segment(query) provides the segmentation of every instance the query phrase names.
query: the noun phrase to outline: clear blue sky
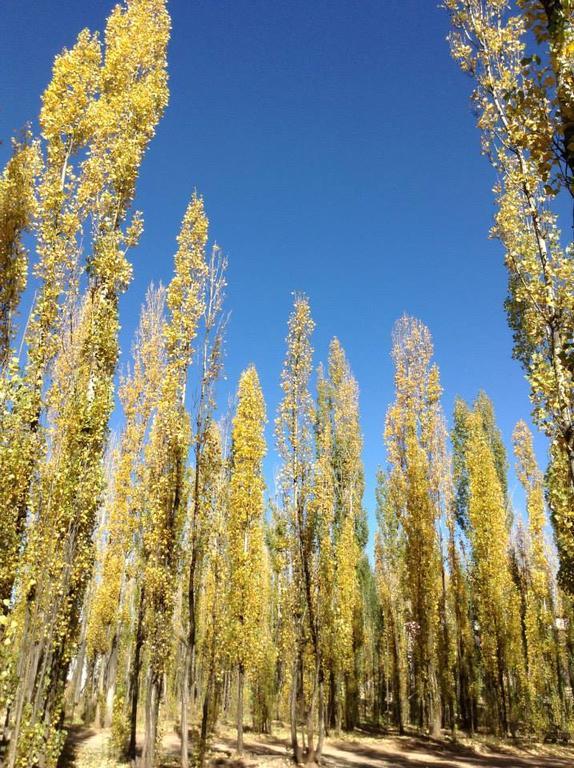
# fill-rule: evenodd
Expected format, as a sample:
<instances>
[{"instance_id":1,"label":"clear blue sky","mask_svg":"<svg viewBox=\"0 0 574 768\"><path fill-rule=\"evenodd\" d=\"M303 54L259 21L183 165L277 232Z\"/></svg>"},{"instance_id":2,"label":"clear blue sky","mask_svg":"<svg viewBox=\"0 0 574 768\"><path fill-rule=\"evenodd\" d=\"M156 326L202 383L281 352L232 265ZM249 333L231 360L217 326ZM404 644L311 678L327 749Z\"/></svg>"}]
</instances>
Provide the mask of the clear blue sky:
<instances>
[{"instance_id":1,"label":"clear blue sky","mask_svg":"<svg viewBox=\"0 0 574 768\"><path fill-rule=\"evenodd\" d=\"M372 519L375 468L384 462L382 434L385 411L393 395L390 337L393 323L404 311L421 318L432 330L445 393L444 403L449 419L455 394L472 399L480 387L491 395L508 445L515 421L529 414L528 388L519 365L511 359L511 339L503 309L506 280L500 244L487 240L493 212L491 188L495 177L479 150L479 138L469 106L471 83L448 56L448 17L431 0L171 0L173 28L169 54L171 100L142 167L136 204L145 214L145 235L133 258L135 279L121 305L123 349L127 351L148 281L169 281L176 234L185 207L194 186L205 196L212 234L229 256L228 306L232 313L227 345L227 381L220 390L223 404L236 385L240 370L253 361L259 370L268 406L270 443L292 291L308 294L317 326L314 342L317 363L325 358L330 337L337 335L346 349L360 386L368 487L366 502ZM71 46L80 28L102 29L112 0L3 0L0 34L0 160L6 161L11 134L38 114L41 93L49 80L53 56L64 46ZM270 479L277 463L272 451L267 466ZM539 457L544 460L545 440L538 437Z\"/></svg>"}]
</instances>

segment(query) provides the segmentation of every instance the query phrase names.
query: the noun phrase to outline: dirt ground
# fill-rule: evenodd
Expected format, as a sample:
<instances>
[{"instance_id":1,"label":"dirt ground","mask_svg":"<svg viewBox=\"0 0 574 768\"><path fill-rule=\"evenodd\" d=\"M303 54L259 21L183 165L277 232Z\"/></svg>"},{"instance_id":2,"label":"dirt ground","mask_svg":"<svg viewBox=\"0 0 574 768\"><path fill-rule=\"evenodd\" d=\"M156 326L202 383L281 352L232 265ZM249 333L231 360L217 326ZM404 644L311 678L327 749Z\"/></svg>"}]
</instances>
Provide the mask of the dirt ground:
<instances>
[{"instance_id":1,"label":"dirt ground","mask_svg":"<svg viewBox=\"0 0 574 768\"><path fill-rule=\"evenodd\" d=\"M453 744L447 741L432 740L417 736L388 736L374 737L360 732L342 737L326 739L322 764L332 768L356 768L360 766L376 768L574 768L574 748L541 745L515 746L477 741ZM234 752L234 733L232 729L222 728L212 744L209 764L210 768L291 768L293 764L289 756L287 732L278 731L272 738L248 733L244 734L245 750L241 759ZM110 758L108 748L109 732L74 727L69 730L67 744L58 768L119 768L119 764ZM178 764L179 736L174 730L165 733L162 742L162 767L175 768Z\"/></svg>"}]
</instances>

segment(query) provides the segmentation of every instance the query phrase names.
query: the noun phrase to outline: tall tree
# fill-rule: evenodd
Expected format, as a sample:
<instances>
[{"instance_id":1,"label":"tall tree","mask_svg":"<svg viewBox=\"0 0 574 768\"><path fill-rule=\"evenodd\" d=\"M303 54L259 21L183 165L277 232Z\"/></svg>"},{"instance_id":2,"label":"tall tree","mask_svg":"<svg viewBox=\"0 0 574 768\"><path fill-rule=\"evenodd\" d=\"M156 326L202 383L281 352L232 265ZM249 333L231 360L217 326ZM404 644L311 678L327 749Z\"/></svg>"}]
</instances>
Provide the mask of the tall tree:
<instances>
[{"instance_id":1,"label":"tall tree","mask_svg":"<svg viewBox=\"0 0 574 768\"><path fill-rule=\"evenodd\" d=\"M202 199L194 194L185 213L178 239L178 249L175 255L175 273L167 289L167 304L169 316L165 326L166 364L146 455L146 520L144 526L144 579L146 618L146 639L149 655L149 663L145 712L146 726L143 759L143 768L152 768L155 760L157 728L164 672L171 647L171 625L173 617L175 589L174 580L179 560L179 540L187 503L186 462L191 440L189 417L185 407L185 394L189 367L194 353L193 343L203 309L204 283L208 271L205 252L208 234L208 222Z\"/></svg>"},{"instance_id":2,"label":"tall tree","mask_svg":"<svg viewBox=\"0 0 574 768\"><path fill-rule=\"evenodd\" d=\"M12 155L0 177L0 271L2 278L0 286L0 370L4 367L9 358L10 346L14 332L14 315L27 282L28 266L28 253L22 241L23 234L32 228L37 204L35 190L35 183L41 167L41 159L39 146L27 132L21 141L14 141Z\"/></svg>"},{"instance_id":3,"label":"tall tree","mask_svg":"<svg viewBox=\"0 0 574 768\"><path fill-rule=\"evenodd\" d=\"M548 475L548 494L561 562L560 575L563 586L574 590L574 539L572 532L574 509L574 356L571 349L574 332L574 266L572 245L564 246L558 218L560 192L572 193L574 89L570 63L574 32L571 3L531 0L517 2L494 0L444 0L452 18L451 52L464 71L471 73L476 83L473 99L479 118L483 148L497 172L496 199L498 208L493 232L504 244L509 290L506 306L510 325L514 333L514 355L524 365L530 384L535 420L551 440L551 459ZM531 51L530 27L540 42L548 46L542 57Z\"/></svg>"},{"instance_id":4,"label":"tall tree","mask_svg":"<svg viewBox=\"0 0 574 768\"><path fill-rule=\"evenodd\" d=\"M15 450L14 432L19 426L18 414L14 413L13 404L24 384L19 371L19 358L12 353L11 346L15 330L15 315L27 281L28 267L28 253L22 242L23 233L32 228L36 208L35 181L41 166L39 145L26 136L22 142L14 142L12 156L0 177L0 286L0 430L2 435L0 449L0 600L8 600L11 595L15 571L24 532L24 513L18 511L21 501L20 497L27 487L28 480L22 477L23 463L26 467L26 456Z\"/></svg>"},{"instance_id":5,"label":"tall tree","mask_svg":"<svg viewBox=\"0 0 574 768\"><path fill-rule=\"evenodd\" d=\"M536 460L531 432L524 421L519 421L515 428L513 438L517 474L526 494L528 525L528 536L523 536L517 558L519 569L522 603L523 638L529 710L528 716L530 727L538 734L561 731L564 720L561 671L554 627L556 614L551 575L544 537L545 511L543 477Z\"/></svg>"},{"instance_id":6,"label":"tall tree","mask_svg":"<svg viewBox=\"0 0 574 768\"><path fill-rule=\"evenodd\" d=\"M133 370L121 380L119 392L125 421L114 456L113 468L106 523L106 545L103 549L100 566L95 572L93 593L87 606L86 646L88 682L93 679L98 663L100 667L99 696L106 695L109 690L113 698L113 684L116 674L120 640L125 631L123 624L126 600L134 596L137 589L130 588L128 570L140 567L141 530L143 507L143 464L145 443L161 387L165 362L164 325L165 289L151 286L147 292L133 348ZM109 722L111 700L108 700L105 720Z\"/></svg>"},{"instance_id":7,"label":"tall tree","mask_svg":"<svg viewBox=\"0 0 574 768\"><path fill-rule=\"evenodd\" d=\"M227 260L218 247L214 246L211 252L205 284L204 309L202 320L202 338L199 348L200 366L201 370L195 417L193 441L193 489L190 507L188 540L185 544L188 570L187 585L187 608L184 612L184 631L186 635L183 663L183 678L181 684L181 752L182 768L188 768L188 712L190 693L193 683L194 662L196 651L199 617L198 613L199 595L203 585L204 557L210 546L209 540L213 525L212 515L216 512L209 494L204 491L211 488L212 468L204 466L204 452L208 444L215 406L215 386L221 374L222 366L223 339L227 318L223 316L223 306L225 295ZM204 482L204 469L208 470L208 479Z\"/></svg>"},{"instance_id":8,"label":"tall tree","mask_svg":"<svg viewBox=\"0 0 574 768\"><path fill-rule=\"evenodd\" d=\"M419 723L437 735L441 726L441 706L438 675L438 661L440 578L440 555L436 525L442 511L441 504L445 439L440 402L441 391L437 365L432 363L433 348L430 333L421 321L405 316L394 327L392 356L395 364L395 400L387 412L385 434L389 463L389 491L405 534L405 552L408 593L414 636L414 669Z\"/></svg>"},{"instance_id":9,"label":"tall tree","mask_svg":"<svg viewBox=\"0 0 574 768\"><path fill-rule=\"evenodd\" d=\"M276 421L277 448L283 463L280 478L281 505L289 539L289 568L294 644L294 656L291 673L291 700L290 705L291 739L295 760L300 763L304 752L299 745L297 730L300 712L306 724L307 734L307 762L313 762L315 758L315 722L321 679L321 659L316 598L317 570L316 505L312 504L313 482L313 403L309 385L312 368L312 349L310 339L314 326L308 302L304 297L296 296L288 327L287 352L281 376L283 396ZM323 712L319 706L318 743L322 742Z\"/></svg>"},{"instance_id":10,"label":"tall tree","mask_svg":"<svg viewBox=\"0 0 574 768\"><path fill-rule=\"evenodd\" d=\"M237 407L232 430L231 465L228 520L228 552L230 573L229 588L229 636L231 661L237 667L237 750L240 755L243 750L243 709L245 673L254 672L262 661L262 639L265 613L262 601L266 593L265 584L263 529L264 501L264 482L262 474L262 462L266 452L264 432L265 418L265 406L256 370L252 365L241 374L237 395Z\"/></svg>"},{"instance_id":11,"label":"tall tree","mask_svg":"<svg viewBox=\"0 0 574 768\"><path fill-rule=\"evenodd\" d=\"M331 458L333 480L334 504L330 533L334 556L333 591L334 610L333 621L334 642L331 649L329 725L338 727L340 721L338 699L340 686L344 681L345 726L352 730L358 721L359 675L360 655L363 636L363 622L360 585L360 561L368 536L365 512L363 507L364 475L362 456L363 439L360 425L358 385L353 375L344 350L337 338L330 342L328 365L327 398L332 437Z\"/></svg>"},{"instance_id":12,"label":"tall tree","mask_svg":"<svg viewBox=\"0 0 574 768\"><path fill-rule=\"evenodd\" d=\"M477 407L467 414L468 441L466 447L466 459L469 481L469 502L468 506L469 536L472 548L472 570L474 601L480 636L480 649L486 684L485 690L490 712L490 725L504 733L516 729L520 711L524 674L520 649L520 624L517 594L510 571L509 535L503 489L498 476L495 456L489 443L482 410Z\"/></svg>"},{"instance_id":13,"label":"tall tree","mask_svg":"<svg viewBox=\"0 0 574 768\"><path fill-rule=\"evenodd\" d=\"M405 535L401 526L397 508L390 497L388 480L383 472L379 471L377 481L377 509L378 529L375 541L375 569L377 584L383 615L383 638L384 648L381 660L388 690L392 691L392 695L387 695L387 706L392 702L392 718L402 735L409 720L408 702L408 685L407 634L406 630L407 616L407 588L405 550Z\"/></svg>"},{"instance_id":14,"label":"tall tree","mask_svg":"<svg viewBox=\"0 0 574 768\"><path fill-rule=\"evenodd\" d=\"M197 752L197 761L200 767L205 765L209 737L213 731L221 705L224 672L226 668L227 601L224 597L229 583L228 537L226 524L229 490L229 466L226 433L223 426L211 421L207 431L202 457L203 469L201 488L203 512L210 525L210 535L207 541L204 556L205 575L197 613L203 617L198 643L198 653L202 660L204 681L200 736Z\"/></svg>"},{"instance_id":15,"label":"tall tree","mask_svg":"<svg viewBox=\"0 0 574 768\"><path fill-rule=\"evenodd\" d=\"M108 19L103 60L98 38L82 31L75 48L56 59L53 80L44 95L41 122L49 150L40 186L39 229L37 233L38 269L41 285L29 328L27 394L14 407L20 415L21 430L15 430L16 454L26 455L20 466L24 480L16 514L21 517L27 506L32 525L19 576L19 597L16 606L18 681L13 708L13 731L6 765L54 765L61 746L60 721L64 684L79 629L79 614L92 563L92 535L102 487L102 460L113 401L113 377L117 361L118 299L130 281L131 268L125 255L142 231L138 215L127 225L126 218L134 193L139 165L168 99L165 55L169 33L169 16L161 0L134 0L126 6L117 6ZM39 457L37 437L46 365L55 356L54 382L46 394L50 423L49 450L34 476L32 470ZM88 216L91 237L86 266L87 288L78 311L78 256L82 251L81 235ZM73 174L69 164L73 152L81 152L81 173ZM65 334L59 336L63 316L70 321ZM63 293L66 299L63 315L60 306ZM33 494L27 494L34 477Z\"/></svg>"}]
</instances>

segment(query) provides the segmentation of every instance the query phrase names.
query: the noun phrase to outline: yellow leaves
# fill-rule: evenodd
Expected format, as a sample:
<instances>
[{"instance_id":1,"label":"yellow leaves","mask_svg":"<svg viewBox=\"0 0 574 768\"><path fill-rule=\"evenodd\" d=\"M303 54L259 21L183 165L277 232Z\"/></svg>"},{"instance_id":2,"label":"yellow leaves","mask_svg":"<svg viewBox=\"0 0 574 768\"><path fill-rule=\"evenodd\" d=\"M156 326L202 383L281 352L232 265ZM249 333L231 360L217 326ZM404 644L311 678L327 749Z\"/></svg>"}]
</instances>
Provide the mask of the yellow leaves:
<instances>
[{"instance_id":1,"label":"yellow leaves","mask_svg":"<svg viewBox=\"0 0 574 768\"><path fill-rule=\"evenodd\" d=\"M363 444L359 415L359 395L357 382L353 376L343 348L338 340L334 339L329 346L329 381L327 385L327 394L332 412L333 452L332 459L340 488L337 489L339 514L352 514L356 519L360 517L364 484L363 472L361 456Z\"/></svg>"},{"instance_id":2,"label":"yellow leaves","mask_svg":"<svg viewBox=\"0 0 574 768\"><path fill-rule=\"evenodd\" d=\"M565 476L561 468L551 475L557 483L560 477L571 488L574 481L574 448L570 439L573 429L574 377L571 366L563 360L574 331L572 300L574 284L571 247L564 250L557 216L550 208L562 190L572 194L574 102L574 90L570 52L574 33L571 10L560 3L541 4L532 0L519 0L520 15L510 16L511 5L492 0L455 0L448 2L454 30L451 40L453 55L465 65L460 41L474 49L475 103L478 109L484 147L498 174L496 228L492 231L503 242L509 276L508 320L514 334L514 355L524 364L530 384L535 420L556 444L564 447L571 468ZM553 518L561 542L563 572L574 573L574 547L568 545L570 515L558 499L569 494L568 488L555 489L560 510ZM539 43L545 43L547 55L525 55L529 29Z\"/></svg>"},{"instance_id":3,"label":"yellow leaves","mask_svg":"<svg viewBox=\"0 0 574 768\"><path fill-rule=\"evenodd\" d=\"M474 592L477 614L481 635L481 652L486 671L495 680L502 663L521 671L520 639L520 625L517 593L511 577L509 566L509 541L504 494L497 471L494 455L485 430L483 414L477 407L467 417L468 437L466 449L466 457L469 479L469 494L468 513L470 525L469 535L472 547Z\"/></svg>"},{"instance_id":4,"label":"yellow leaves","mask_svg":"<svg viewBox=\"0 0 574 768\"><path fill-rule=\"evenodd\" d=\"M463 42L460 36L452 34L449 39L451 47L451 52L456 61L458 62L464 72L472 72L474 65L474 55L473 48L468 44Z\"/></svg>"},{"instance_id":5,"label":"yellow leaves","mask_svg":"<svg viewBox=\"0 0 574 768\"><path fill-rule=\"evenodd\" d=\"M263 543L264 485L262 473L262 463L266 450L264 434L265 416L265 406L256 370L252 365L241 376L238 389L236 414L233 420L232 435L232 454L227 524L230 577L228 594L229 618L229 653L233 663L241 664L249 669L256 669L261 650L260 644L264 628L265 610L264 601L267 591L264 583L267 576Z\"/></svg>"},{"instance_id":6,"label":"yellow leaves","mask_svg":"<svg viewBox=\"0 0 574 768\"><path fill-rule=\"evenodd\" d=\"M146 451L146 517L144 527L144 542L146 605L146 622L151 653L152 668L159 673L164 667L170 646L170 623L174 606L174 579L179 560L180 535L188 502L189 486L186 473L186 461L191 441L189 415L183 406L188 370L192 357L192 344L203 307L205 283L208 272L205 257L208 227L202 199L194 195L185 214L178 240L179 247L175 257L175 274L165 294L170 316L163 329L166 348L166 359L160 382L155 414Z\"/></svg>"},{"instance_id":7,"label":"yellow leaves","mask_svg":"<svg viewBox=\"0 0 574 768\"><path fill-rule=\"evenodd\" d=\"M179 356L187 364L191 349L191 344L196 334L197 324L204 308L204 285L208 270L205 251L208 235L208 220L204 210L203 198L199 197L194 193L185 213L178 239L178 249L175 256L175 274L169 286L167 294L167 304L171 314L171 321L166 329L167 351L174 359Z\"/></svg>"},{"instance_id":8,"label":"yellow leaves","mask_svg":"<svg viewBox=\"0 0 574 768\"><path fill-rule=\"evenodd\" d=\"M533 445L532 435L524 421L517 423L513 436L514 448L517 464L517 474L526 492L529 529L529 538L520 529L515 554L519 576L522 598L528 670L527 684L529 715L536 731L546 731L555 721L546 703L550 694L557 684L552 672L555 649L552 626L554 619L554 597L552 593L550 571L544 538L545 510L543 476L537 465Z\"/></svg>"},{"instance_id":9,"label":"yellow leaves","mask_svg":"<svg viewBox=\"0 0 574 768\"><path fill-rule=\"evenodd\" d=\"M542 481L542 475L537 466L533 445L532 434L525 422L521 420L516 425L513 435L514 448L517 461L517 473L521 482L526 489Z\"/></svg>"},{"instance_id":10,"label":"yellow leaves","mask_svg":"<svg viewBox=\"0 0 574 768\"><path fill-rule=\"evenodd\" d=\"M12 318L26 284L27 276L27 252L21 241L22 234L31 228L36 209L35 182L41 167L41 158L38 143L33 141L27 134L21 142L13 142L13 153L0 178L0 272L2 279L0 286L0 367L6 363L11 337L13 333Z\"/></svg>"},{"instance_id":11,"label":"yellow leaves","mask_svg":"<svg viewBox=\"0 0 574 768\"><path fill-rule=\"evenodd\" d=\"M16 652L38 645L49 661L38 688L33 678L17 689L17 700L26 717L13 742L18 764L31 764L31 746L25 735L29 729L37 731L37 746L46 765L55 764L63 679L55 660L68 661L78 635L80 610L93 559L92 535L103 486L102 461L109 416L113 405L113 377L117 360L118 297L131 279L131 267L124 256L128 247L135 245L143 227L137 214L123 232L126 211L133 197L139 164L167 101L166 51L170 21L162 0L134 0L112 12L103 49L97 36L84 29L72 50L65 51L55 60L52 81L44 93L40 121L47 157L39 179L37 211L33 194L23 193L20 207L24 214L34 213L32 233L39 258L34 270L41 283L27 335L28 363L23 394L13 410L16 454L0 458L0 468L5 459L23 481L7 495L2 487L1 507L8 500L18 525L31 520L21 563L15 612L29 611L30 619L19 634ZM123 561L117 550L109 558L106 583L100 595L101 619L90 628L90 645L101 650L107 639L101 634L113 617ZM38 709L48 713L45 724L35 723L29 700L32 689ZM84 284L80 259L83 250L87 255L88 291L78 300L79 288ZM49 391L44 392L47 367L55 359ZM38 160L31 156L26 161L33 177ZM64 314L69 321L66 335L59 335ZM49 409L48 425L45 429L44 400ZM37 579L34 588L25 589L30 577Z\"/></svg>"},{"instance_id":12,"label":"yellow leaves","mask_svg":"<svg viewBox=\"0 0 574 768\"><path fill-rule=\"evenodd\" d=\"M166 54L170 23L164 0L132 0L125 6L117 5L107 23L105 39L105 57L101 74L101 93L94 109L94 121L95 127L94 146L86 167L86 178L93 177L92 185L96 192L102 171L108 176L107 182L124 207L132 198L139 165L146 147L155 132L155 127L168 102Z\"/></svg>"},{"instance_id":13,"label":"yellow leaves","mask_svg":"<svg viewBox=\"0 0 574 768\"><path fill-rule=\"evenodd\" d=\"M395 364L395 402L388 408L385 424L385 440L389 454L389 461L394 469L392 473L392 492L398 500L400 494L407 492L404 473L408 440L416 439L426 453L428 490L437 498L443 490L442 485L445 458L444 439L444 428L440 406L441 389L438 368L431 363L433 352L432 340L428 328L419 320L405 316L396 323L393 334L393 349L392 354Z\"/></svg>"},{"instance_id":14,"label":"yellow leaves","mask_svg":"<svg viewBox=\"0 0 574 768\"><path fill-rule=\"evenodd\" d=\"M126 230L125 239L126 247L132 248L137 245L143 231L143 218L141 212L136 211L133 216L132 220Z\"/></svg>"},{"instance_id":15,"label":"yellow leaves","mask_svg":"<svg viewBox=\"0 0 574 768\"><path fill-rule=\"evenodd\" d=\"M308 386L312 365L312 348L310 340L314 329L314 323L311 317L309 302L305 297L296 295L293 310L289 319L287 341L287 352L281 376L281 386L284 395L275 424L275 433L279 452L285 463L284 478L286 487L292 485L295 464L302 461L307 462L311 461L310 432L312 401Z\"/></svg>"},{"instance_id":16,"label":"yellow leaves","mask_svg":"<svg viewBox=\"0 0 574 768\"><path fill-rule=\"evenodd\" d=\"M353 621L359 598L357 574L357 566L359 558L359 552L355 534L354 517L348 514L343 523L340 536L336 546L336 557L337 567L335 573L336 595L334 629L334 635L336 639L335 649L341 669L346 672L350 670L353 660Z\"/></svg>"},{"instance_id":17,"label":"yellow leaves","mask_svg":"<svg viewBox=\"0 0 574 768\"><path fill-rule=\"evenodd\" d=\"M67 153L84 144L91 136L92 128L90 111L100 84L101 48L98 37L85 29L79 35L76 43L72 49L64 51L55 58L52 80L43 95L40 123L44 137L56 148L58 144L67 145Z\"/></svg>"},{"instance_id":18,"label":"yellow leaves","mask_svg":"<svg viewBox=\"0 0 574 768\"><path fill-rule=\"evenodd\" d=\"M112 636L110 630L118 614L122 583L125 577L125 569L135 546L136 531L142 523L141 517L143 510L142 468L141 463L144 443L152 412L160 388L163 363L163 314L165 290L150 288L146 296L146 301L141 314L134 351L135 364L133 374L122 383L120 395L124 406L125 424L114 459L114 476L110 479L111 491L106 505L109 509L107 546L102 554L101 571L97 576L94 595L91 601L87 633L88 653L103 653L108 649Z\"/></svg>"},{"instance_id":19,"label":"yellow leaves","mask_svg":"<svg viewBox=\"0 0 574 768\"><path fill-rule=\"evenodd\" d=\"M437 672L438 605L440 590L440 555L435 525L444 502L443 478L447 473L445 434L439 397L441 393L438 370L432 363L433 348L430 333L421 321L405 316L394 327L392 356L395 364L395 401L388 410L385 426L385 439L390 467L388 481L380 488L381 528L388 535L391 551L399 545L394 519L400 524L404 537L405 585L410 605L410 617L416 628L413 654L419 695L426 701L430 711L435 705L433 685ZM390 602L391 608L394 612L397 606Z\"/></svg>"}]
</instances>

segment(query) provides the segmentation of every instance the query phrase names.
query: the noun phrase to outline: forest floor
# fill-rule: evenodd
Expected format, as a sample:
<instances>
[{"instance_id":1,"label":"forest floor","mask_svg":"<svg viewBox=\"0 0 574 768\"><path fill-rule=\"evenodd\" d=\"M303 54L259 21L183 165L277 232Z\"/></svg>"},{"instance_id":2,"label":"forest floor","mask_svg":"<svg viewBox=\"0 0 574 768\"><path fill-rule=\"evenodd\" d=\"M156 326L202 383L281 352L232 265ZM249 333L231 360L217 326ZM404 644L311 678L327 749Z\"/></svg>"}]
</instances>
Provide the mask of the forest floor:
<instances>
[{"instance_id":1,"label":"forest floor","mask_svg":"<svg viewBox=\"0 0 574 768\"><path fill-rule=\"evenodd\" d=\"M434 740L418 736L374 736L356 731L355 733L326 739L322 764L329 768L454 768L572 768L574 764L574 748L551 745L531 744L518 746L485 740L463 740L454 744L446 740ZM221 727L213 741L208 765L212 768L292 768L287 732L280 729L271 737L247 732L244 737L245 747L242 757L236 756L234 729ZM73 726L69 731L65 750L58 768L120 768L120 764L109 757L109 731ZM172 730L165 733L162 742L162 768L176 768L179 763L179 735Z\"/></svg>"},{"instance_id":2,"label":"forest floor","mask_svg":"<svg viewBox=\"0 0 574 768\"><path fill-rule=\"evenodd\" d=\"M454 744L447 740L435 740L417 736L375 736L358 732L326 739L322 763L328 768L431 768L572 768L574 764L574 748L551 745L531 744L518 746L489 740L465 739ZM245 733L245 750L241 758L235 754L235 733L233 729L222 726L212 743L209 762L210 768L292 768L287 730L278 729L273 736L264 736L249 732ZM58 768L120 768L120 764L109 757L109 731L74 726L69 729L65 750ZM179 736L173 729L165 733L162 742L162 768L176 768L179 763Z\"/></svg>"}]
</instances>

